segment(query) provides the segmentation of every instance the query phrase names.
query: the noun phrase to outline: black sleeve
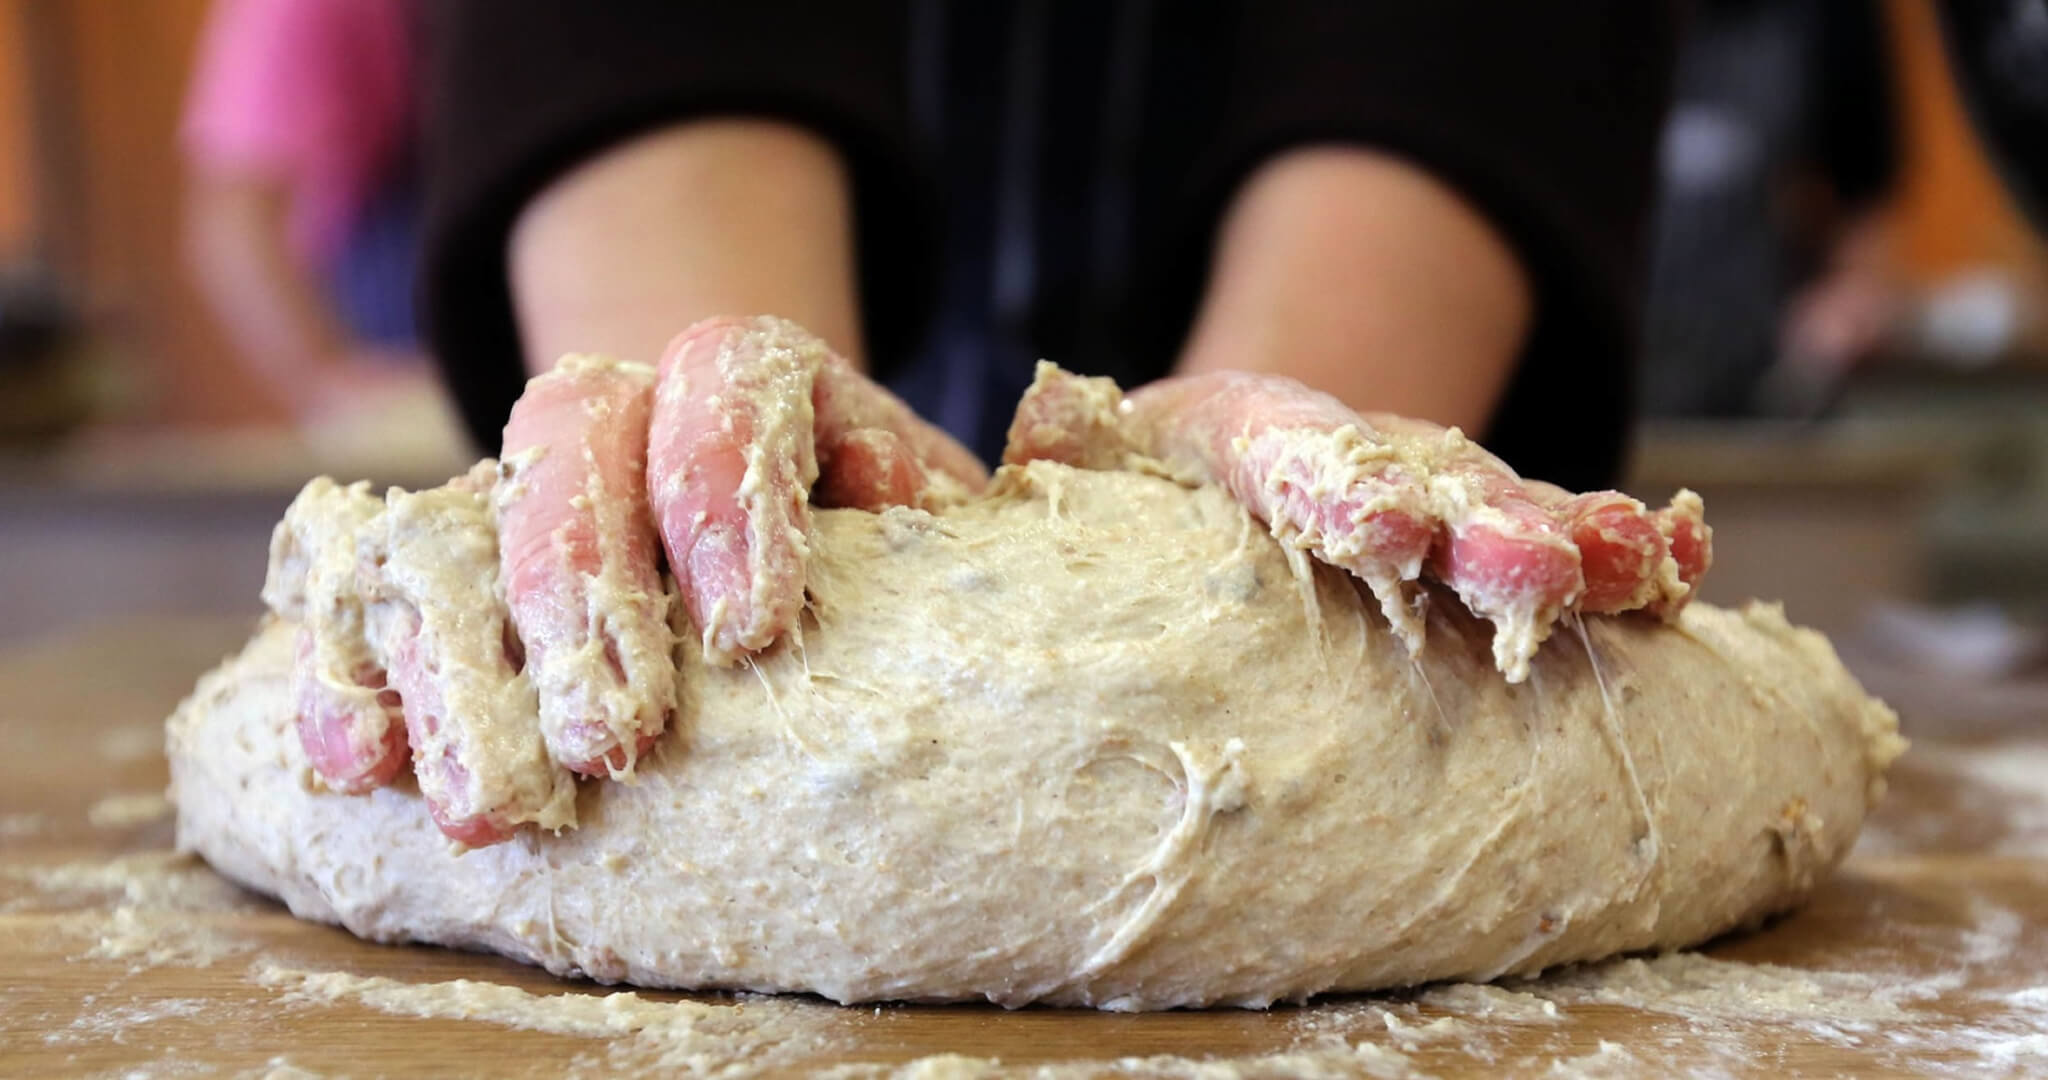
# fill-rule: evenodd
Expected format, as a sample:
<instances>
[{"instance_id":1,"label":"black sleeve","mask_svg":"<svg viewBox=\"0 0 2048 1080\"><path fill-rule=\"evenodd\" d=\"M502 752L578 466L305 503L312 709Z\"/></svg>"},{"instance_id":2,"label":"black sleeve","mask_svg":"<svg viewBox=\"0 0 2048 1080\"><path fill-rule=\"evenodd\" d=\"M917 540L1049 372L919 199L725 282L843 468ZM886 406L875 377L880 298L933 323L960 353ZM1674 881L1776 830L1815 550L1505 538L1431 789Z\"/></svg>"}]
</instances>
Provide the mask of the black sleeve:
<instances>
[{"instance_id":1,"label":"black sleeve","mask_svg":"<svg viewBox=\"0 0 2048 1080\"><path fill-rule=\"evenodd\" d=\"M1555 4L1503 3L1498 0L1290 0L1248 5L1236 32L1218 124L1190 198L1186 234L1206 251L1222 211L1247 173L1276 152L1310 142L1353 142L1401 154L1449 183L1491 220L1515 250L1534 285L1538 318L1526 353L1486 441L1522 471L1574 487L1610 483L1619 469L1629 410L1645 226L1652 196L1657 136L1667 98L1677 21L1674 7L1660 0L1610 0Z\"/></svg>"},{"instance_id":2,"label":"black sleeve","mask_svg":"<svg viewBox=\"0 0 2048 1080\"><path fill-rule=\"evenodd\" d=\"M506 270L507 237L522 207L556 176L610 145L655 128L710 114L772 116L803 124L828 138L846 158L853 180L865 323L875 353L899 351L928 289L928 228L912 156L906 48L908 14L901 0L845 0L824 6L773 0L706 2L658 0L435 0L422 25L423 163L427 196L419 301L425 332L473 438L493 449L524 378Z\"/></svg>"},{"instance_id":3,"label":"black sleeve","mask_svg":"<svg viewBox=\"0 0 2048 1080\"><path fill-rule=\"evenodd\" d=\"M1892 76L1883 7L1860 0L1826 0L1820 8L1815 46L1817 56L1808 73L1817 82L1810 143L1835 196L1852 212L1883 200L1892 190L1899 168Z\"/></svg>"}]
</instances>

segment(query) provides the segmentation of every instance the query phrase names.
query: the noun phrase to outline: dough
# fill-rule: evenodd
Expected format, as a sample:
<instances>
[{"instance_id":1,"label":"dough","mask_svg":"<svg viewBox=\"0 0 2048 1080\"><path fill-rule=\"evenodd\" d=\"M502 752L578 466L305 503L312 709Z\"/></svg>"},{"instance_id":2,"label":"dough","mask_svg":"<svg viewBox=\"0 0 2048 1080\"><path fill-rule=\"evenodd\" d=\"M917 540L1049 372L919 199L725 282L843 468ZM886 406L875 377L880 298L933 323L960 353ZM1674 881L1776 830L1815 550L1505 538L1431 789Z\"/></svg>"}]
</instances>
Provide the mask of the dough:
<instances>
[{"instance_id":1,"label":"dough","mask_svg":"<svg viewBox=\"0 0 2048 1080\"><path fill-rule=\"evenodd\" d=\"M232 878L367 938L486 949L567 973L649 986L815 992L838 1001L979 999L1132 1009L1241 1005L1452 978L1480 980L1633 950L1686 946L1792 906L1847 852L1901 743L1892 712L1860 691L1819 635L1791 627L1772 605L1735 612L1694 604L1674 626L1644 617L1590 618L1545 643L1526 682L1510 686L1493 667L1488 629L1445 594L1431 595L1427 651L1414 663L1352 579L1285 549L1223 494L1131 472L1082 472L1043 462L1001 473L990 495L946 511L820 511L802 640L737 669L706 666L687 632L677 725L632 782L582 782L573 829L456 853L408 781L356 797L322 791L294 734L288 688L294 626L277 619L202 683L168 723L179 842Z\"/></svg>"}]
</instances>

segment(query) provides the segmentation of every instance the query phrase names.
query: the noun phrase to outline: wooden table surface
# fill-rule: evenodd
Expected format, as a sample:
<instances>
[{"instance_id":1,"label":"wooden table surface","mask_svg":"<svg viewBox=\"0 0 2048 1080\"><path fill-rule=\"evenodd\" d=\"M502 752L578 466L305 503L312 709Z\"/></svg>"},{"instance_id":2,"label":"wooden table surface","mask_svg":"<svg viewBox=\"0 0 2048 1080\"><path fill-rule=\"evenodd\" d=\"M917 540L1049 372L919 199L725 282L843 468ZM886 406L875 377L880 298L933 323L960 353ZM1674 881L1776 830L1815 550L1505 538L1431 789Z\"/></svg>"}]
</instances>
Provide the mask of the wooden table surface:
<instances>
[{"instance_id":1,"label":"wooden table surface","mask_svg":"<svg viewBox=\"0 0 2048 1080\"><path fill-rule=\"evenodd\" d=\"M1756 932L1724 938L1703 951L1712 961L1608 967L1491 992L1454 987L1273 1009L1136 1015L982 1007L842 1008L814 1000L649 993L600 1001L613 990L560 980L494 957L364 943L219 883L203 866L171 855L160 721L201 671L235 646L248 628L219 622L159 621L108 626L0 655L0 1076L329 1075L802 1074L849 1063L888 1067L948 1053L919 1076L977 1075L1055 1062L1040 1075L1194 1075L1198 1062L1232 1061L1244 1075L1918 1075L2048 1075L2048 727L1965 741L1926 737L1926 723L1908 718L1917 740L1857 852L1804 909ZM460 979L480 980L466 1006L414 987Z\"/></svg>"}]
</instances>

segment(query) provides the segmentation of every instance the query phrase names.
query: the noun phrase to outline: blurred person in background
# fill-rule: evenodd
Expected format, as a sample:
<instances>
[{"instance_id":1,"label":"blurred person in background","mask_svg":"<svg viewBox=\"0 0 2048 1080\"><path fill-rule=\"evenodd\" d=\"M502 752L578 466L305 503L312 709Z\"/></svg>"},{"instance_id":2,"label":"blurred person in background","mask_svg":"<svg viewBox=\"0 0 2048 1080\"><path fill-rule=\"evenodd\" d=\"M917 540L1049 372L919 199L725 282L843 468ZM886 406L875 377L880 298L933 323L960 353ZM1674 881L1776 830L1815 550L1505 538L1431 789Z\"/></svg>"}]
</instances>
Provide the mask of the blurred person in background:
<instances>
[{"instance_id":1,"label":"blurred person in background","mask_svg":"<svg viewBox=\"0 0 2048 1080\"><path fill-rule=\"evenodd\" d=\"M1890 264L1883 209L1901 170L1892 74L1882 5L1868 0L1708 0L1691 8L1675 76L1673 108L1664 132L1647 314L1642 400L1651 415L1720 417L1808 411L1821 407L1843 374L1878 348L1902 311L1902 291Z\"/></svg>"},{"instance_id":2,"label":"blurred person in background","mask_svg":"<svg viewBox=\"0 0 2048 1080\"><path fill-rule=\"evenodd\" d=\"M403 0L217 0L210 12L186 107L182 136L188 167L187 235L189 260L204 294L249 366L304 425L346 422L422 389L430 377L416 345L411 302L418 219L411 5Z\"/></svg>"},{"instance_id":3,"label":"blurred person in background","mask_svg":"<svg viewBox=\"0 0 2048 1080\"><path fill-rule=\"evenodd\" d=\"M678 330L710 314L778 313L802 323L985 458L993 458L1038 357L1135 386L1169 374L1232 368L1290 375L1351 405L1463 426L1522 472L1573 487L1604 487L1617 477L1628 427L1640 252L1675 22L1671 5L1630 0L1572 5L1289 1L1269 4L856 2L835 4L451 0L429 6L428 222L421 297L432 347L476 440L493 447L525 380L568 352L598 351L651 364Z\"/></svg>"}]
</instances>

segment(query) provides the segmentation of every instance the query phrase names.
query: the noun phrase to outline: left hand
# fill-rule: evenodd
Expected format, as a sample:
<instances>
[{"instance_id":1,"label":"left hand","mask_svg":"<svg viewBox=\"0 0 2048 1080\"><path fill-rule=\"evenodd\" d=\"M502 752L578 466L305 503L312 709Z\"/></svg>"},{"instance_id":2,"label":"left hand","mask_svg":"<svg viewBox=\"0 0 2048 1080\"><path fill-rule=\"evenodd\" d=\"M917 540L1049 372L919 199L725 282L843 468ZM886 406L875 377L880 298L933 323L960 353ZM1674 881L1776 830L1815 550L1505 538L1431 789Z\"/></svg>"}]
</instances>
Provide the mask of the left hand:
<instances>
[{"instance_id":1,"label":"left hand","mask_svg":"<svg viewBox=\"0 0 2048 1080\"><path fill-rule=\"evenodd\" d=\"M1290 378L1225 371L1170 378L1124 397L1107 379L1082 379L1044 363L1018 410L1004 457L1006 464L1044 458L1086 467L1117 468L1130 452L1154 458L1192 479L1220 484L1276 534L1361 579L1412 650L1421 648L1423 624L1412 602L1411 585L1425 574L1452 589L1473 612L1495 623L1495 662L1512 682L1525 678L1529 660L1557 620L1569 612L1612 613L1645 608L1672 617L1689 600L1711 559L1711 539L1697 496L1682 491L1668 509L1653 511L1618 491L1572 495L1550 485L1526 481L1455 429L1384 414L1360 414Z\"/></svg>"}]
</instances>

